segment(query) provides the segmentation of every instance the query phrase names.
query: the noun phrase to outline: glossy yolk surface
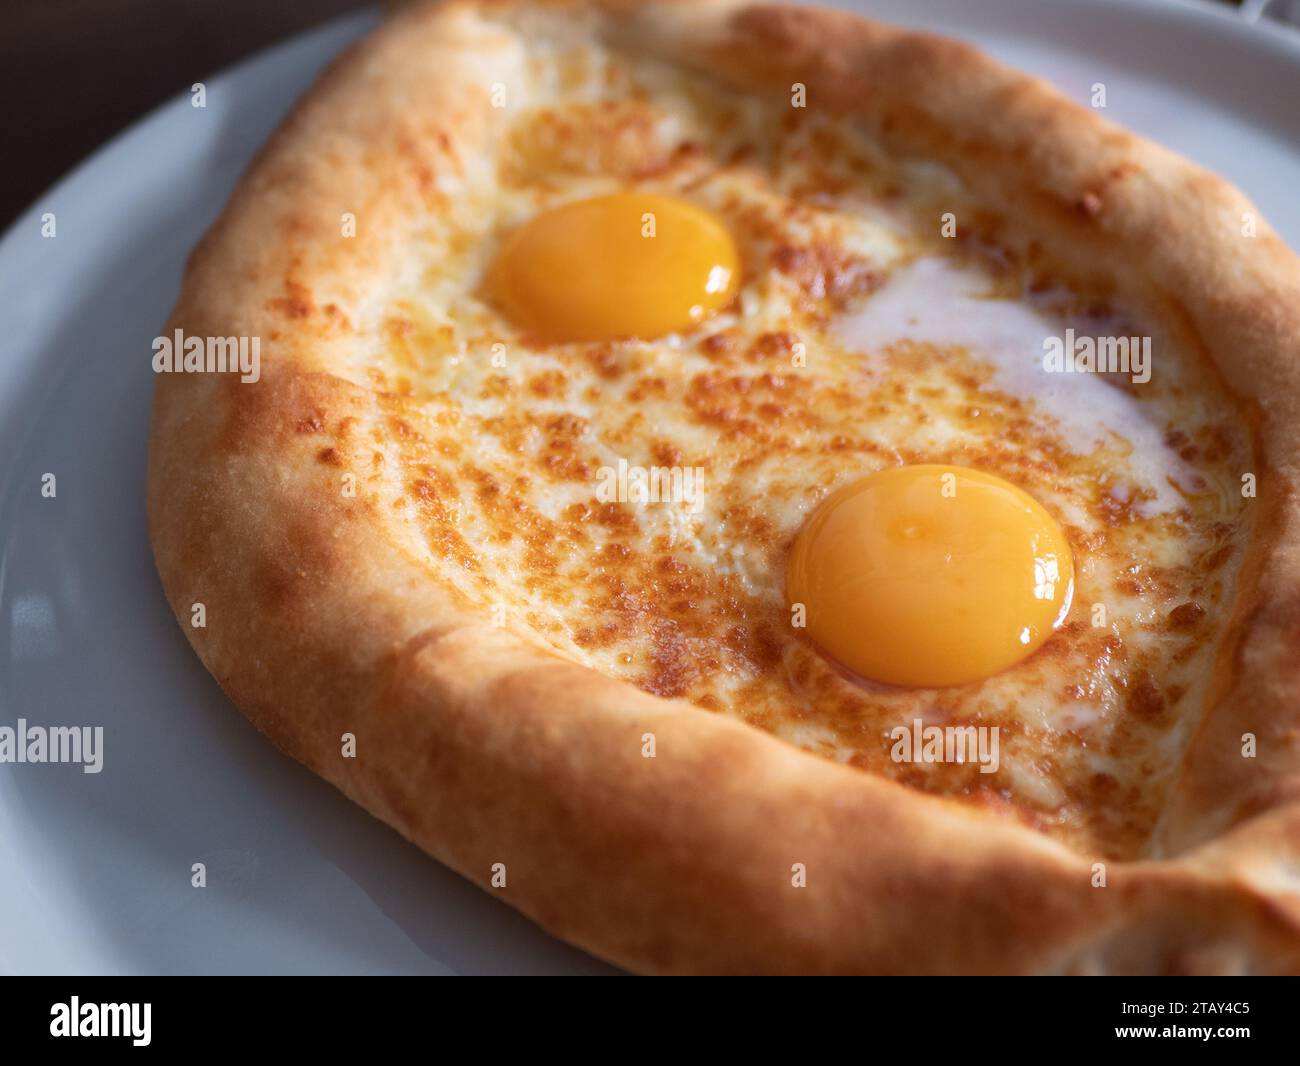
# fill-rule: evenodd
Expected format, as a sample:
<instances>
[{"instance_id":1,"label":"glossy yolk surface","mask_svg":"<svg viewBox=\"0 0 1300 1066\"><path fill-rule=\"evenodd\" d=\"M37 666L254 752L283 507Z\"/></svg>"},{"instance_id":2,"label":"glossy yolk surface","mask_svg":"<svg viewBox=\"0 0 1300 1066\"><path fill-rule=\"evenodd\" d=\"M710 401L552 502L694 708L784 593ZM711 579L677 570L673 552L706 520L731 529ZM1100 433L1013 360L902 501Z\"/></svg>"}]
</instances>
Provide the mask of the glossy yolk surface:
<instances>
[{"instance_id":1,"label":"glossy yolk surface","mask_svg":"<svg viewBox=\"0 0 1300 1066\"><path fill-rule=\"evenodd\" d=\"M819 506L796 537L787 572L787 600L805 605L807 632L825 653L862 678L894 685L920 687L952 686L982 679L1006 669L1035 651L1066 618L1073 589L1073 562L1068 544L1057 521L1027 493L1001 478L969 467L924 464L887 469L840 489Z\"/></svg>"},{"instance_id":2,"label":"glossy yolk surface","mask_svg":"<svg viewBox=\"0 0 1300 1066\"><path fill-rule=\"evenodd\" d=\"M695 205L674 197L636 193L622 193L564 204L540 214L507 237L489 273L489 292L515 324L528 333L552 342L611 340L632 337L651 338L690 328L727 303L738 283L739 259L732 237L718 219Z\"/></svg>"}]
</instances>

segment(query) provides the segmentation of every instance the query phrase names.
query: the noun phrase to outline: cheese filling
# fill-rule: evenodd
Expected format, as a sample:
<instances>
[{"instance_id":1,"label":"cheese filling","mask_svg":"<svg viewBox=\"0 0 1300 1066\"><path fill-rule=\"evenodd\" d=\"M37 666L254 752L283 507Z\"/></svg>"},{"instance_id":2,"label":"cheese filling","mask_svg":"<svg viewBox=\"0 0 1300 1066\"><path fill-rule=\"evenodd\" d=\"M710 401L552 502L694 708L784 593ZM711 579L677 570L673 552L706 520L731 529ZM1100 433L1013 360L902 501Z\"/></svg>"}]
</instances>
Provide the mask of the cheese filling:
<instances>
[{"instance_id":1,"label":"cheese filling","mask_svg":"<svg viewBox=\"0 0 1300 1066\"><path fill-rule=\"evenodd\" d=\"M1098 855L1142 855L1200 703L1222 609L1230 600L1245 520L1239 480L1250 455L1227 396L1167 331L1135 309L1070 293L1043 259L982 240L959 181L936 168L892 163L852 126L808 110L728 95L679 71L561 43L523 70L492 165L450 167L436 176L438 193L456 208L430 213L419 265L363 328L351 376L374 392L384 413L367 490L416 530L413 546L433 573L509 625L538 633L561 654L647 691L740 719L817 755L1009 816ZM1033 652L990 675L942 688L857 684L811 639L786 600L785 576L795 538L819 504L846 485L908 464L946 464L985 472L1027 493L1055 523L1073 561L1073 607ZM589 234L590 260L527 258L515 264L552 310L510 312L491 289L492 265L524 226L572 203L624 196L623 215L641 222L640 204L682 203L704 238L676 249L696 267L736 256L734 275L698 315L707 282L664 276L650 306L610 276L598 226ZM996 773L968 760L936 760L898 738L919 724L977 737L997 736ZM1079 338L1138 338L1125 368L1095 374L1079 358ZM617 298L616 324L574 334L573 294L595 307ZM944 655L939 639L909 648L916 663ZM942 213L956 215L958 237L943 235ZM1047 367L1053 353L1074 359L1070 370Z\"/></svg>"}]
</instances>

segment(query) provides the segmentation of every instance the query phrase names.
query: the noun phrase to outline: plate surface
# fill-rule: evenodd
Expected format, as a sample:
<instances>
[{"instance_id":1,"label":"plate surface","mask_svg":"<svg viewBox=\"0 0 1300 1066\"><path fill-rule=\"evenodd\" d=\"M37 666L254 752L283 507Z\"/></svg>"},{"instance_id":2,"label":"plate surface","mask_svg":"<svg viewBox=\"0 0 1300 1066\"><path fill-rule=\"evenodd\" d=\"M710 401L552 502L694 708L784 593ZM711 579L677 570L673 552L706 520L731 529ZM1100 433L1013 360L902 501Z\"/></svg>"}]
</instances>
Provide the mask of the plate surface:
<instances>
[{"instance_id":1,"label":"plate surface","mask_svg":"<svg viewBox=\"0 0 1300 1066\"><path fill-rule=\"evenodd\" d=\"M231 706L188 648L161 595L145 533L143 486L151 389L150 344L176 297L184 257L215 216L247 161L325 61L376 21L364 15L330 25L207 80L207 108L193 109L187 94L148 116L39 199L0 244L0 725L103 726L103 772L85 775L77 765L0 765L0 971L19 973L610 972L608 967L550 938L500 903L437 864L269 745ZM1243 25L1225 11L1171 0L989 0L867 0L842 6L966 38L1087 103L1097 82L1106 86L1107 115L1216 170L1243 188L1295 248L1300 245L1300 108L1300 34ZM191 865L206 864L207 888L191 888ZM41 215L55 213L57 236L41 238ZM40 491L47 472L57 477L53 499Z\"/></svg>"}]
</instances>

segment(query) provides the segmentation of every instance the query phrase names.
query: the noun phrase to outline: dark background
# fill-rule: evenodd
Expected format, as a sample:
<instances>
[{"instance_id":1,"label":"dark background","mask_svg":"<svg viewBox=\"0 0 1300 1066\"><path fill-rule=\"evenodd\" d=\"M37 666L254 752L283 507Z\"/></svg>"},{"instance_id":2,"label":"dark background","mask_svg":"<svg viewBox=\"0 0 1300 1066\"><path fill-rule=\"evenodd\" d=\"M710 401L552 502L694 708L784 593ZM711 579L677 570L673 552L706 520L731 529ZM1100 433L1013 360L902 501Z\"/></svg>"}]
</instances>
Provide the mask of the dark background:
<instances>
[{"instance_id":1,"label":"dark background","mask_svg":"<svg viewBox=\"0 0 1300 1066\"><path fill-rule=\"evenodd\" d=\"M91 152L156 105L245 56L348 11L369 6L369 0L0 0L0 142L4 147L0 178L0 230L7 226L47 188ZM1300 4L1300 0L1274 0L1271 10ZM1235 7L1238 0L1219 0ZM403 0L387 0L388 7Z\"/></svg>"},{"instance_id":2,"label":"dark background","mask_svg":"<svg viewBox=\"0 0 1300 1066\"><path fill-rule=\"evenodd\" d=\"M0 157L0 229L6 227L46 189L99 146L160 103L252 53L341 14L369 6L372 0L0 0Z\"/></svg>"}]
</instances>

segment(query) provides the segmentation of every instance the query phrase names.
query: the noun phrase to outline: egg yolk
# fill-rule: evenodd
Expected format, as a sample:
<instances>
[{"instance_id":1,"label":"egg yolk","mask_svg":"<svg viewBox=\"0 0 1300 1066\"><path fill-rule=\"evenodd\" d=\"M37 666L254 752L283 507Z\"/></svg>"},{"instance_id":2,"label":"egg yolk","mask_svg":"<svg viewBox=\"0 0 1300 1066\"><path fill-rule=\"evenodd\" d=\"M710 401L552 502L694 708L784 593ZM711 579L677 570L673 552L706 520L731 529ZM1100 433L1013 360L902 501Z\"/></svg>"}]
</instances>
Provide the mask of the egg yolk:
<instances>
[{"instance_id":1,"label":"egg yolk","mask_svg":"<svg viewBox=\"0 0 1300 1066\"><path fill-rule=\"evenodd\" d=\"M1073 559L1061 527L1043 507L1020 488L994 475L966 467L925 464L886 469L834 492L814 512L796 538L788 565L787 594L791 604L804 604L807 631L817 645L841 665L864 679L900 686L937 687L974 682L1004 670L1033 653L1066 618L1073 590Z\"/></svg>"},{"instance_id":2,"label":"egg yolk","mask_svg":"<svg viewBox=\"0 0 1300 1066\"><path fill-rule=\"evenodd\" d=\"M613 340L632 337L651 338L691 328L728 302L738 282L739 259L734 242L722 223L703 209L673 196L622 193L569 203L546 211L508 236L489 273L488 290L511 320L527 332L553 342Z\"/></svg>"}]
</instances>

